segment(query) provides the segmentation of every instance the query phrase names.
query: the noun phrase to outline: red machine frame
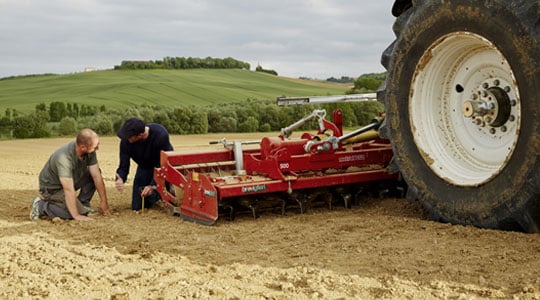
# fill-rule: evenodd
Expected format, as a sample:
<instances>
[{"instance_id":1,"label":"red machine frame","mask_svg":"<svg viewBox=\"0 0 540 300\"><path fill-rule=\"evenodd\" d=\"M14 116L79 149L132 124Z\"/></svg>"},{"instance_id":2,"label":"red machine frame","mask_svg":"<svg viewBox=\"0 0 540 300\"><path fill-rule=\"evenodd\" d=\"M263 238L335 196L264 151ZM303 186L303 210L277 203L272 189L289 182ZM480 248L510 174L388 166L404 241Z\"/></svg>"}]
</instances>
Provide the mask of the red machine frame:
<instances>
[{"instance_id":1,"label":"red machine frame","mask_svg":"<svg viewBox=\"0 0 540 300\"><path fill-rule=\"evenodd\" d=\"M214 224L219 217L219 205L224 199L282 192L288 194L296 190L345 185L374 181L396 179L399 175L390 173L386 167L393 156L391 145L387 140L376 138L365 141L351 143L343 139L341 125L341 111L334 111L334 122L324 121L324 115L313 115L320 119L320 128L318 134L323 134L329 127L334 133L322 141L319 136L306 133L299 139L288 139L291 130L285 131L278 137L266 137L261 140L258 147L251 149L241 149L247 143L237 142L229 144L224 141L225 149L217 149L199 152L184 153L169 151L161 153L161 167L155 169L155 178L158 190L163 200L172 211L185 219L208 225ZM362 133L375 127L375 123L358 131ZM287 129L300 126L296 122Z\"/></svg>"}]
</instances>

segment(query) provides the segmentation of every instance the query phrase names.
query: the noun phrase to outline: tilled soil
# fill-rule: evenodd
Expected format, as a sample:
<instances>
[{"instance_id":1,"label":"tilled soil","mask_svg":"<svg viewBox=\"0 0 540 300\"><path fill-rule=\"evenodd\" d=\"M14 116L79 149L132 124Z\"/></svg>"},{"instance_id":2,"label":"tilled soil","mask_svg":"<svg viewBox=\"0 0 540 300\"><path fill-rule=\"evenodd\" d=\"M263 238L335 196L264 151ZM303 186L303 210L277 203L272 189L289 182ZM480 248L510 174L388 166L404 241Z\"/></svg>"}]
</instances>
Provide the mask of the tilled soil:
<instances>
[{"instance_id":1,"label":"tilled soil","mask_svg":"<svg viewBox=\"0 0 540 300\"><path fill-rule=\"evenodd\" d=\"M113 176L117 161L118 138L107 137L102 139L98 156L108 189L109 201L113 214L109 216L96 216L94 222L63 221L55 222L48 220L30 222L28 218L31 198L36 195L38 173L52 151L72 139L55 139L0 142L0 198L3 204L0 208L0 299L33 298L140 299L384 299L540 299L540 235L482 229L438 223L427 220L419 203L393 198L377 199L367 197L351 209L339 207L313 209L304 215L290 209L285 216L268 211L255 220L248 215L241 215L233 222L220 219L215 226L204 226L184 221L160 208L150 209L138 215L130 211L130 194L117 192L113 187ZM171 141L177 150L205 148L209 140L217 140L223 136L174 136ZM254 135L241 135L241 140L252 140ZM96 207L99 200L96 195L92 205Z\"/></svg>"}]
</instances>

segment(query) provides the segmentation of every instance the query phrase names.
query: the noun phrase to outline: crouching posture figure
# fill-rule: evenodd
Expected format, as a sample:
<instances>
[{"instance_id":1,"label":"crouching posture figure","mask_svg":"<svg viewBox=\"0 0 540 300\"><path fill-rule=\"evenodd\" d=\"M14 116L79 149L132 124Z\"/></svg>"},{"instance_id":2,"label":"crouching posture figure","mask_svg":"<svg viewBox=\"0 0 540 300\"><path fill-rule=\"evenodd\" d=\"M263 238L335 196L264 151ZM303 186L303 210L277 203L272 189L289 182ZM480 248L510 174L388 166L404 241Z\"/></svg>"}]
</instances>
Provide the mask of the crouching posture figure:
<instances>
[{"instance_id":1,"label":"crouching posture figure","mask_svg":"<svg viewBox=\"0 0 540 300\"><path fill-rule=\"evenodd\" d=\"M132 199L131 209L135 211L140 211L143 207L143 196L145 199L144 204L144 208L151 208L160 198L158 192L155 190L154 169L160 166L160 157L161 151L169 151L173 150L167 130L161 124L150 123L146 124L143 120L136 118L129 118L119 130L117 134L120 139L120 160L116 175L116 180L115 185L118 191L123 191L125 183L127 179L130 168L130 161L133 160L137 165L136 171L133 182Z\"/></svg>"},{"instance_id":2,"label":"crouching posture figure","mask_svg":"<svg viewBox=\"0 0 540 300\"><path fill-rule=\"evenodd\" d=\"M99 136L90 129L84 129L79 132L75 140L63 146L54 152L44 166L39 175L39 187L40 197L33 198L30 216L30 220L37 220L44 216L51 218L72 219L84 221L93 220L88 214L92 212L90 200L97 189L100 198L99 211L104 214L110 214L108 204L106 190L97 159L96 151L99 147ZM79 190L78 197L75 193Z\"/></svg>"}]
</instances>

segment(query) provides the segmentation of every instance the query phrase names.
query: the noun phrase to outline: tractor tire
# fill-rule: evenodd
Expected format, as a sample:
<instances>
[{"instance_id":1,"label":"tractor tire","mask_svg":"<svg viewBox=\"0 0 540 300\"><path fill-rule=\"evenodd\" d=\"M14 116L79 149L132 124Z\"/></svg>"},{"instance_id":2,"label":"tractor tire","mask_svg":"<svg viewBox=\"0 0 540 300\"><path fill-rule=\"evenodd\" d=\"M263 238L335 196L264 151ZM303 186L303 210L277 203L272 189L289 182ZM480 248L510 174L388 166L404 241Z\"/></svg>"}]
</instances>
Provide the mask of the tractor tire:
<instances>
[{"instance_id":1,"label":"tractor tire","mask_svg":"<svg viewBox=\"0 0 540 300\"><path fill-rule=\"evenodd\" d=\"M386 119L380 130L381 135L391 140L394 152L393 167L397 167L408 185L407 199L421 201L432 220L488 228L539 232L540 218L540 0L423 0L401 1L397 0L393 12L397 18L393 27L397 39L383 52L381 62L388 72L386 80L378 93L378 98L386 107Z\"/></svg>"}]
</instances>

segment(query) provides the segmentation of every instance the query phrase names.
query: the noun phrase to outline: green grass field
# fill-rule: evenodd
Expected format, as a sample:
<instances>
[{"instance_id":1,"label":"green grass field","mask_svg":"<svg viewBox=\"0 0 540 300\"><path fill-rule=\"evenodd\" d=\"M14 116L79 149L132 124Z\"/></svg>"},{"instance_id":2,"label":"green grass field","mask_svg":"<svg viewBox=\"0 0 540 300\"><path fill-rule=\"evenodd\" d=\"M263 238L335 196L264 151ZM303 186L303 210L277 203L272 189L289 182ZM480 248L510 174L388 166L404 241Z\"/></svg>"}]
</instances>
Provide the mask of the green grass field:
<instances>
[{"instance_id":1,"label":"green grass field","mask_svg":"<svg viewBox=\"0 0 540 300\"><path fill-rule=\"evenodd\" d=\"M235 69L192 69L190 70L141 70L127 71L111 70L61 75L45 75L21 77L0 80L0 111L1 115L8 108L15 109L25 113L33 111L37 104L56 101L99 106L104 105L108 108L120 108L144 104L175 107L181 106L214 104L224 102L236 102L248 99L275 99L279 96L312 96L336 94L344 94L351 86L273 76L264 73Z\"/></svg>"}]
</instances>

